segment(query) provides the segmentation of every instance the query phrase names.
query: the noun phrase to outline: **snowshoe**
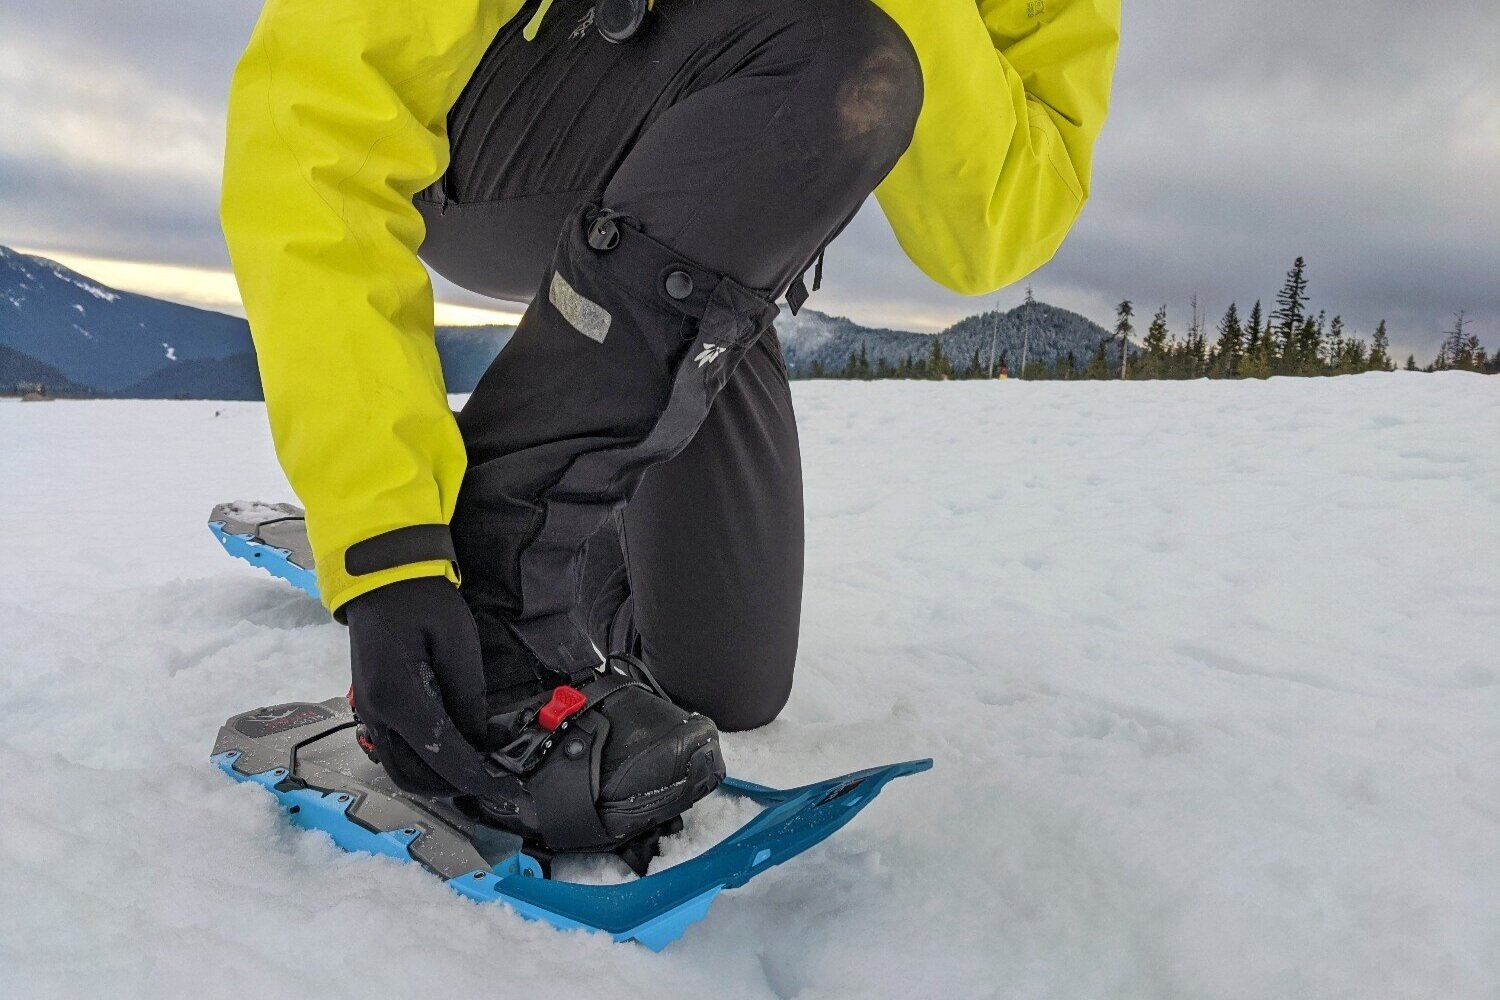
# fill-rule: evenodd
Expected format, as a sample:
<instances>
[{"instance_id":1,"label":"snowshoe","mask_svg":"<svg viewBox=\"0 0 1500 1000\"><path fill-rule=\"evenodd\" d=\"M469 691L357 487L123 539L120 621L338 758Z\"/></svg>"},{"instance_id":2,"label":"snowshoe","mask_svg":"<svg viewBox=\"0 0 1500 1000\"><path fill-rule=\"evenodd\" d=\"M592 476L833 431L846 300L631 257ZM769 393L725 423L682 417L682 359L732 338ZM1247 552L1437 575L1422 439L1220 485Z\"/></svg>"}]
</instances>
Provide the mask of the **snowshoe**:
<instances>
[{"instance_id":1,"label":"snowshoe","mask_svg":"<svg viewBox=\"0 0 1500 1000\"><path fill-rule=\"evenodd\" d=\"M521 914L559 927L597 930L659 950L704 916L719 891L739 885L821 842L850 821L893 778L930 769L930 759L887 765L784 791L728 777L713 723L673 705L640 660L616 653L600 674L577 686L562 685L490 717L491 763L495 773L515 777L516 794L505 801L425 798L398 789L381 766L348 697L255 709L230 718L219 732L211 759L230 777L267 788L294 824L328 833L342 849L383 854L420 864L472 899L505 902ZM316 579L301 510L286 504L234 503L214 507L209 526L226 551L316 596ZM753 819L709 850L663 871L649 872L664 839L682 832L687 808L715 791L749 799L764 807ZM620 885L586 885L552 879L555 858L576 853L614 854L640 878Z\"/></svg>"}]
</instances>

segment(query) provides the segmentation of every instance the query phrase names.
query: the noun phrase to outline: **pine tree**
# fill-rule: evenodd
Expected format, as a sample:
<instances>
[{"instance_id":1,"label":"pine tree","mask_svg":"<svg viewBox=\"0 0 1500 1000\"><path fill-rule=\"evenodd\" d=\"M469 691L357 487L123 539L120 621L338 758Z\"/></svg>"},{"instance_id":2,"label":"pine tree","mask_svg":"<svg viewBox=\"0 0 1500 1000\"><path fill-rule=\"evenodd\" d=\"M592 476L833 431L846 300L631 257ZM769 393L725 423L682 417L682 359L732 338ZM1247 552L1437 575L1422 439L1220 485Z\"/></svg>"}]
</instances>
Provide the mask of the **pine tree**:
<instances>
[{"instance_id":1,"label":"pine tree","mask_svg":"<svg viewBox=\"0 0 1500 1000\"><path fill-rule=\"evenodd\" d=\"M1059 361L1054 373L1054 377L1063 380L1070 380L1075 378L1077 374L1076 358L1073 352L1069 351L1063 359Z\"/></svg>"},{"instance_id":2,"label":"pine tree","mask_svg":"<svg viewBox=\"0 0 1500 1000\"><path fill-rule=\"evenodd\" d=\"M1321 312L1317 318L1309 317L1304 320L1300 329L1295 335L1282 361L1281 373L1291 375L1311 375L1319 373L1321 369L1321 347L1326 319Z\"/></svg>"},{"instance_id":3,"label":"pine tree","mask_svg":"<svg viewBox=\"0 0 1500 1000\"><path fill-rule=\"evenodd\" d=\"M1245 351L1239 366L1239 376L1249 378L1267 378L1273 373L1274 351L1273 335L1268 322L1264 322L1261 301L1257 300L1252 308Z\"/></svg>"},{"instance_id":4,"label":"pine tree","mask_svg":"<svg viewBox=\"0 0 1500 1000\"><path fill-rule=\"evenodd\" d=\"M1288 273L1284 284L1276 299L1276 309L1272 312L1271 319L1278 338L1280 352L1284 360L1283 368L1296 369L1297 338L1305 327L1308 283L1304 258L1299 256Z\"/></svg>"},{"instance_id":5,"label":"pine tree","mask_svg":"<svg viewBox=\"0 0 1500 1000\"><path fill-rule=\"evenodd\" d=\"M934 379L943 380L951 378L953 371L952 364L943 351L939 337L934 335L931 344L931 350L928 365L927 377Z\"/></svg>"},{"instance_id":6,"label":"pine tree","mask_svg":"<svg viewBox=\"0 0 1500 1000\"><path fill-rule=\"evenodd\" d=\"M822 379L827 377L825 366L823 361L819 359L815 359L811 366L809 377L813 379Z\"/></svg>"},{"instance_id":7,"label":"pine tree","mask_svg":"<svg viewBox=\"0 0 1500 1000\"><path fill-rule=\"evenodd\" d=\"M1137 369L1141 378L1162 378L1168 372L1169 332L1167 324L1167 306L1162 304L1154 315L1143 342L1145 355L1138 364Z\"/></svg>"},{"instance_id":8,"label":"pine tree","mask_svg":"<svg viewBox=\"0 0 1500 1000\"><path fill-rule=\"evenodd\" d=\"M1204 374L1207 366L1207 347L1204 333L1202 316L1198 304L1198 297L1194 295L1191 301L1192 320L1182 353L1182 360L1176 377L1192 379L1200 377Z\"/></svg>"},{"instance_id":9,"label":"pine tree","mask_svg":"<svg viewBox=\"0 0 1500 1000\"><path fill-rule=\"evenodd\" d=\"M1120 341L1120 375L1122 379L1129 377L1129 339L1134 330L1132 322L1133 314L1133 303L1128 299L1120 302L1117 308L1117 321L1115 329L1115 335Z\"/></svg>"},{"instance_id":10,"label":"pine tree","mask_svg":"<svg viewBox=\"0 0 1500 1000\"><path fill-rule=\"evenodd\" d=\"M1339 374L1348 347L1341 315L1335 315L1329 326L1327 336L1323 343L1322 347L1326 369L1332 374Z\"/></svg>"},{"instance_id":11,"label":"pine tree","mask_svg":"<svg viewBox=\"0 0 1500 1000\"><path fill-rule=\"evenodd\" d=\"M1246 331L1246 340L1244 350L1246 354L1253 354L1259 349L1263 332L1262 323L1263 318L1261 301L1257 298L1252 309L1249 320L1249 325Z\"/></svg>"},{"instance_id":12,"label":"pine tree","mask_svg":"<svg viewBox=\"0 0 1500 1000\"><path fill-rule=\"evenodd\" d=\"M1214 348L1210 368L1210 374L1215 377L1226 378L1234 378L1238 376L1240 362L1244 349L1244 333L1239 316L1236 303L1231 302L1220 322L1218 329L1219 336Z\"/></svg>"},{"instance_id":13,"label":"pine tree","mask_svg":"<svg viewBox=\"0 0 1500 1000\"><path fill-rule=\"evenodd\" d=\"M1083 377L1092 380L1102 380L1109 378L1109 366L1107 358L1107 347L1109 343L1109 338L1104 338L1099 341L1093 356L1084 370Z\"/></svg>"},{"instance_id":14,"label":"pine tree","mask_svg":"<svg viewBox=\"0 0 1500 1000\"><path fill-rule=\"evenodd\" d=\"M1375 332L1367 362L1368 370L1385 371L1395 370L1389 354L1389 339L1385 320L1383 318L1378 324Z\"/></svg>"},{"instance_id":15,"label":"pine tree","mask_svg":"<svg viewBox=\"0 0 1500 1000\"><path fill-rule=\"evenodd\" d=\"M1417 356L1414 354L1408 354L1406 357L1406 371L1413 372L1417 370Z\"/></svg>"},{"instance_id":16,"label":"pine tree","mask_svg":"<svg viewBox=\"0 0 1500 1000\"><path fill-rule=\"evenodd\" d=\"M1454 328L1447 332L1434 365L1437 370L1455 370L1478 371L1487 366L1488 359L1480 345L1477 337L1466 333L1466 312L1461 310L1455 314Z\"/></svg>"}]
</instances>

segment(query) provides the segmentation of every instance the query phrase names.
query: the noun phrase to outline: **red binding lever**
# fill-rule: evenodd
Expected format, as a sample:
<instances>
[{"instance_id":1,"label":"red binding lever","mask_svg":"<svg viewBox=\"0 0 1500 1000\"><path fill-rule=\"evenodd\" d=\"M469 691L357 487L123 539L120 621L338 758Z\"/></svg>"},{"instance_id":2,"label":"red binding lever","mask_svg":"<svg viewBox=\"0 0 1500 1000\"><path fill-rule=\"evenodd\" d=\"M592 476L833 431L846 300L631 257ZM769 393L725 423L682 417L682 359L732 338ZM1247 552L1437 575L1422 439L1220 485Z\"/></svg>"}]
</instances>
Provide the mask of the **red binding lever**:
<instances>
[{"instance_id":1,"label":"red binding lever","mask_svg":"<svg viewBox=\"0 0 1500 1000\"><path fill-rule=\"evenodd\" d=\"M539 712L537 718L538 725L548 732L554 731L565 721L583 710L587 702L587 696L577 689L567 685L555 687L548 703Z\"/></svg>"}]
</instances>

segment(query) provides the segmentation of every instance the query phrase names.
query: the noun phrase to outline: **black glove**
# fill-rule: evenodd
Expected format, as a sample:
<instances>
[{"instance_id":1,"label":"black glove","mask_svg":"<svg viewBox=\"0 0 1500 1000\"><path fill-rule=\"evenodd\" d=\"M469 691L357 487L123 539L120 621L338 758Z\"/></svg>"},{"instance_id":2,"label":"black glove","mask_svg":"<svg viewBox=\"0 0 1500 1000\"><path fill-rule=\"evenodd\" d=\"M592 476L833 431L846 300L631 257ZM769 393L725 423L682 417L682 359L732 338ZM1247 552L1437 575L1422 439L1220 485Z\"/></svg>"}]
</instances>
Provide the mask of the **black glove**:
<instances>
[{"instance_id":1,"label":"black glove","mask_svg":"<svg viewBox=\"0 0 1500 1000\"><path fill-rule=\"evenodd\" d=\"M475 745L482 743L486 730L486 707L481 647L473 616L456 587L443 577L429 577L392 583L350 600L344 607L351 645L353 707L366 727L380 760L396 785L409 792L438 798L461 793L484 796L494 790L495 779L487 770Z\"/></svg>"}]
</instances>

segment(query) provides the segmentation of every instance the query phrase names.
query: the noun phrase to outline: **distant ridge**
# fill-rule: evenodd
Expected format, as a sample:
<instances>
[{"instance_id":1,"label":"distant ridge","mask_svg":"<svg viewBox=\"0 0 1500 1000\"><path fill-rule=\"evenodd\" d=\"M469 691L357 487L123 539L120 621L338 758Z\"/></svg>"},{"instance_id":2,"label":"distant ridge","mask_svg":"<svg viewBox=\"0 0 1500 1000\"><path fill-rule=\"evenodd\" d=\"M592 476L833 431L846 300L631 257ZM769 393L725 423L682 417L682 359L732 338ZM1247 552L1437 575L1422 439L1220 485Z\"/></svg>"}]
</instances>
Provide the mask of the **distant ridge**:
<instances>
[{"instance_id":1,"label":"distant ridge","mask_svg":"<svg viewBox=\"0 0 1500 1000\"><path fill-rule=\"evenodd\" d=\"M53 395L260 400L263 396L248 324L241 318L110 288L43 257L23 254L0 245L0 351L0 392L13 390L17 384L44 384ZM437 344L449 392L470 392L514 329L507 326L438 328Z\"/></svg>"},{"instance_id":2,"label":"distant ridge","mask_svg":"<svg viewBox=\"0 0 1500 1000\"><path fill-rule=\"evenodd\" d=\"M22 383L45 383L54 394L150 398L263 399L249 327L241 318L109 288L45 258L23 254L0 245L0 350L0 392ZM1070 355L1081 368L1110 332L1079 314L1040 302L966 317L938 335L863 326L851 320L804 308L795 316L785 309L775 323L791 378L808 378L818 367L831 377L842 373L850 358L863 352L872 367L926 359L935 341L960 372L978 359L983 368L1005 366L1018 374L1023 358L1053 366ZM514 332L513 326L439 327L436 342L449 392L469 393Z\"/></svg>"},{"instance_id":3,"label":"distant ridge","mask_svg":"<svg viewBox=\"0 0 1500 1000\"><path fill-rule=\"evenodd\" d=\"M872 367L883 361L895 368L905 357L917 361L927 357L936 338L946 356L961 370L972 362L976 353L982 366L989 369L992 347L995 367L1008 366L1012 373L1019 372L1024 352L1027 362L1043 362L1051 368L1071 353L1080 368L1093 356L1100 342L1111 337L1110 332L1081 315L1040 301L1003 312L993 311L968 317L937 334L925 334L866 327L847 319L804 308L795 317L784 311L776 324L791 377L808 377L817 363L831 376L843 371L850 357L863 351Z\"/></svg>"}]
</instances>

